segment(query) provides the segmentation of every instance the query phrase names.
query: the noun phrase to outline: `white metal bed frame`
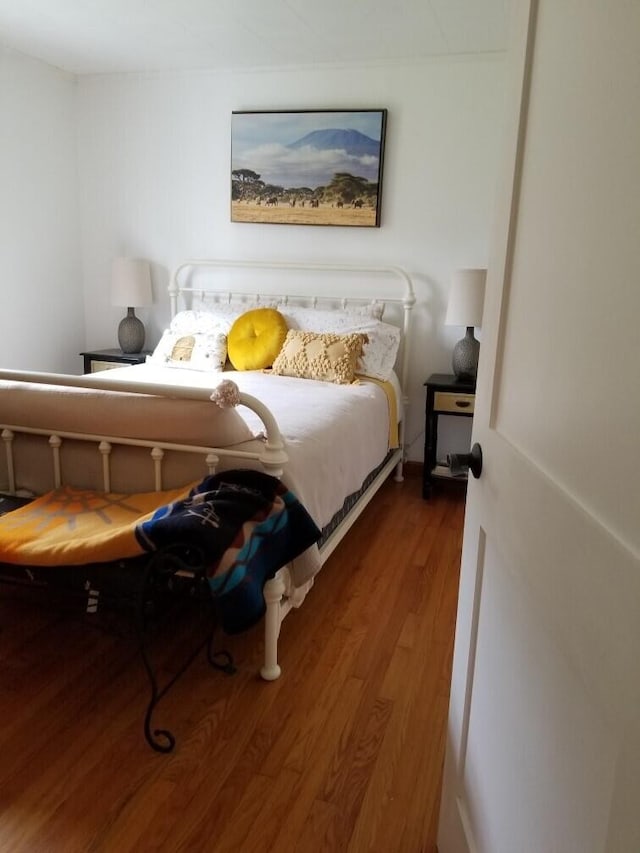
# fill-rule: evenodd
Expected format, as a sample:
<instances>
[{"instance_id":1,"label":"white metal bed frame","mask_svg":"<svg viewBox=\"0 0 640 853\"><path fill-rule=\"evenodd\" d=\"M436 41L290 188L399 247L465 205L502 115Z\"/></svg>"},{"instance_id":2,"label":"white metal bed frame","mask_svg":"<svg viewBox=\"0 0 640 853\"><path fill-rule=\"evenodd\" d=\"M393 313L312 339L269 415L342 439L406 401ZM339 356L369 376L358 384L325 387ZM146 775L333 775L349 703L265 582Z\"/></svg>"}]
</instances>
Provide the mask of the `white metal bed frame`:
<instances>
[{"instance_id":1,"label":"white metal bed frame","mask_svg":"<svg viewBox=\"0 0 640 853\"><path fill-rule=\"evenodd\" d=\"M393 304L402 307L402 342L398 375L403 394L404 416L399 429L399 446L361 495L356 504L319 548L320 564L324 564L394 468L396 481L402 480L404 426L409 399L406 391L408 380L410 347L411 311L416 300L410 275L400 266L358 266L342 264L220 259L196 259L183 262L174 271L169 287L172 319L177 313L180 299L186 308L194 296L205 304L208 298L230 303L239 298L252 297L256 303L274 300L285 305L291 302L317 307L381 302L385 306ZM373 300L367 297L326 294L321 295L285 294L270 291L265 294L250 288L235 290L218 290L190 285L190 277L193 272L202 270L289 271L350 274L361 276L372 275L389 277L403 286L402 295ZM275 680L281 675L281 668L278 662L278 640L282 624L287 614L301 605L314 582L313 578L297 588L293 584L289 567L285 567L264 585L264 596L266 605L265 626L265 660L260 672L264 680Z\"/></svg>"},{"instance_id":2,"label":"white metal bed frame","mask_svg":"<svg viewBox=\"0 0 640 853\"><path fill-rule=\"evenodd\" d=\"M378 303L398 306L402 312L402 341L397 373L403 393L404 418L399 427L399 448L393 451L350 511L340 522L319 549L320 565L324 564L394 468L396 481L402 480L404 422L408 405L407 387L410 344L410 312L416 300L411 280L406 270L396 266L359 266L332 264L242 260L200 259L183 262L176 268L169 286L172 318L177 313L180 299L187 308L194 297L206 303L207 299L228 303L250 297L258 304L265 296L249 289L225 290L191 286L190 279L194 270L284 270L304 272L387 276L403 285L402 295L376 299L354 296L346 297L327 294L317 296L268 293L265 298L286 304L290 302L317 307ZM113 447L120 445L148 448L153 466L156 491L162 489L162 460L168 450L202 455L208 473L213 473L221 457L248 459L274 476L281 477L287 454L278 426L271 412L261 401L241 392L240 402L255 412L264 423L266 439L260 453L72 432L52 432L44 428L27 428L14 424L0 424L1 435L5 448L9 478L9 492L16 493L13 457L13 440L18 432L48 437L53 459L53 481L56 488L62 484L60 454L63 440L72 439L96 443L102 458L103 486L106 492L111 487L110 458ZM278 641L282 623L289 612L301 605L314 582L313 578L301 586L294 586L289 566L285 566L263 586L266 608L264 638L264 663L260 671L264 680L276 680L281 673L278 657ZM0 379L106 390L113 392L128 392L185 399L208 400L211 394L210 390L170 385L119 382L117 386L96 374L83 377L25 371L0 371Z\"/></svg>"}]
</instances>

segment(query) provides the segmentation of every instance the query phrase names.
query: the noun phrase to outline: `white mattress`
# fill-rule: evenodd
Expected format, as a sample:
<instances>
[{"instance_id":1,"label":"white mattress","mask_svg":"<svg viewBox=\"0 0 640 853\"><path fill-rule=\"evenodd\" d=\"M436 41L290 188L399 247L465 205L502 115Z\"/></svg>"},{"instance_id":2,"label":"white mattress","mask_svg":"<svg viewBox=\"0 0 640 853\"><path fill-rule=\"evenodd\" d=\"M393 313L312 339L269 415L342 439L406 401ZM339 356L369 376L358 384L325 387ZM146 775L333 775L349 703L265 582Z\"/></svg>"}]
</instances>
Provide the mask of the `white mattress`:
<instances>
[{"instance_id":1,"label":"white mattress","mask_svg":"<svg viewBox=\"0 0 640 853\"><path fill-rule=\"evenodd\" d=\"M298 497L319 527L324 527L342 506L345 498L360 488L365 478L387 455L389 430L389 409L387 397L378 384L364 380L357 384L345 385L266 374L260 371L211 373L143 364L109 371L103 376L116 381L140 381L213 388L226 378L234 381L242 391L258 398L272 411L279 425L289 460L285 467L283 481ZM237 410L256 434L261 433L261 423L255 414L241 406Z\"/></svg>"}]
</instances>

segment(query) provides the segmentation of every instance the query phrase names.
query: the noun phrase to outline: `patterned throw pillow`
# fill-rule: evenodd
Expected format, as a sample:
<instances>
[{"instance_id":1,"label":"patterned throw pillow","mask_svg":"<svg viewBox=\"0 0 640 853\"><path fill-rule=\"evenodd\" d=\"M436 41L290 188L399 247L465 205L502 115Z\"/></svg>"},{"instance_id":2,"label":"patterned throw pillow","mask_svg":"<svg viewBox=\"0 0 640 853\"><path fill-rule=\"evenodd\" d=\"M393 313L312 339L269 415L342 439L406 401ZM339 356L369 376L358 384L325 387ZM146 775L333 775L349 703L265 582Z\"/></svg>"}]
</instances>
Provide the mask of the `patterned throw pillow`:
<instances>
[{"instance_id":1,"label":"patterned throw pillow","mask_svg":"<svg viewBox=\"0 0 640 853\"><path fill-rule=\"evenodd\" d=\"M210 371L223 371L227 354L226 336L219 333L199 333L183 334L166 330L152 355L148 357L148 361L161 366L186 368L195 370Z\"/></svg>"},{"instance_id":2,"label":"patterned throw pillow","mask_svg":"<svg viewBox=\"0 0 640 853\"><path fill-rule=\"evenodd\" d=\"M274 374L327 381L339 384L348 384L354 382L357 361L367 340L367 335L354 333L340 336L332 333L318 333L296 330L289 330L281 350L273 365Z\"/></svg>"}]
</instances>

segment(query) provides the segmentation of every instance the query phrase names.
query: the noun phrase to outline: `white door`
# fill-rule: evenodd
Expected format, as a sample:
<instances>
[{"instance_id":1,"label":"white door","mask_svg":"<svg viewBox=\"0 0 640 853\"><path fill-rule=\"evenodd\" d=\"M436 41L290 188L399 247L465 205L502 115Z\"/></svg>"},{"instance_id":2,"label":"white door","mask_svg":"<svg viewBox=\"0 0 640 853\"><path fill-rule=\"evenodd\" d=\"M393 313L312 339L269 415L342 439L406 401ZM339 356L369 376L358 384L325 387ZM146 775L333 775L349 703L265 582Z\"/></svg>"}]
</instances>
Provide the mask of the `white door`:
<instances>
[{"instance_id":1,"label":"white door","mask_svg":"<svg viewBox=\"0 0 640 853\"><path fill-rule=\"evenodd\" d=\"M512 122L489 267L473 439L484 451L484 473L469 485L438 853L639 853L640 841L640 1L631 0L513 0L512 82L516 90Z\"/></svg>"}]
</instances>

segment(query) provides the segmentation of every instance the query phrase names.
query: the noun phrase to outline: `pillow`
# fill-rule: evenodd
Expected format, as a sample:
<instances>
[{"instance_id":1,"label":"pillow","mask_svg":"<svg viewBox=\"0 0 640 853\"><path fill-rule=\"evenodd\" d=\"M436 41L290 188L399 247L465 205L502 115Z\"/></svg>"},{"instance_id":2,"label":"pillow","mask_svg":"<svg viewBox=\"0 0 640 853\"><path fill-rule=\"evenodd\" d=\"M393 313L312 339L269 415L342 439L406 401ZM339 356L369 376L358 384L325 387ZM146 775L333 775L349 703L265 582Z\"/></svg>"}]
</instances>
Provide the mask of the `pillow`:
<instances>
[{"instance_id":1,"label":"pillow","mask_svg":"<svg viewBox=\"0 0 640 853\"><path fill-rule=\"evenodd\" d=\"M330 311L284 306L281 309L290 329L301 329L314 332L331 332L337 334L360 333L366 336L368 340L364 347L362 356L357 367L357 372L363 375L382 380L388 381L394 369L401 337L401 329L391 324L382 322L364 314L340 310Z\"/></svg>"},{"instance_id":2,"label":"pillow","mask_svg":"<svg viewBox=\"0 0 640 853\"><path fill-rule=\"evenodd\" d=\"M152 355L147 360L154 364L170 367L176 367L206 371L223 371L227 354L227 345L225 335L218 332L196 332L183 334L169 330L164 332Z\"/></svg>"},{"instance_id":3,"label":"pillow","mask_svg":"<svg viewBox=\"0 0 640 853\"><path fill-rule=\"evenodd\" d=\"M226 335L232 323L226 317L218 316L213 313L202 311L185 310L177 313L171 321L169 328L170 331L182 334L205 333L209 333L222 332Z\"/></svg>"},{"instance_id":4,"label":"pillow","mask_svg":"<svg viewBox=\"0 0 640 853\"><path fill-rule=\"evenodd\" d=\"M274 308L259 308L244 313L235 320L228 335L227 343L229 359L236 370L256 370L270 367L279 353L287 335L286 319Z\"/></svg>"},{"instance_id":5,"label":"pillow","mask_svg":"<svg viewBox=\"0 0 640 853\"><path fill-rule=\"evenodd\" d=\"M259 303L254 300L242 302L213 302L209 310L184 310L177 313L172 319L169 327L171 331L189 334L196 332L215 332L228 334L234 321L241 315L249 310L267 307L274 308L278 306L274 300L263 300Z\"/></svg>"},{"instance_id":6,"label":"pillow","mask_svg":"<svg viewBox=\"0 0 640 853\"><path fill-rule=\"evenodd\" d=\"M385 381L389 381L393 373L400 343L401 335L400 328L391 324L380 322L373 322L362 327L361 331L366 334L368 341L364 347L363 353L357 368L357 373L373 378Z\"/></svg>"},{"instance_id":7,"label":"pillow","mask_svg":"<svg viewBox=\"0 0 640 853\"><path fill-rule=\"evenodd\" d=\"M357 326L382 319L379 315L384 306L380 303L373 303L369 305L330 309L291 305L287 303L279 308L286 318L290 328L294 328L317 332L322 332L340 334L349 333Z\"/></svg>"},{"instance_id":8,"label":"pillow","mask_svg":"<svg viewBox=\"0 0 640 853\"><path fill-rule=\"evenodd\" d=\"M348 384L354 381L356 365L367 335L351 334L341 336L331 333L324 334L297 330L289 330L283 346L273 364L273 374L328 381L338 384Z\"/></svg>"}]
</instances>

